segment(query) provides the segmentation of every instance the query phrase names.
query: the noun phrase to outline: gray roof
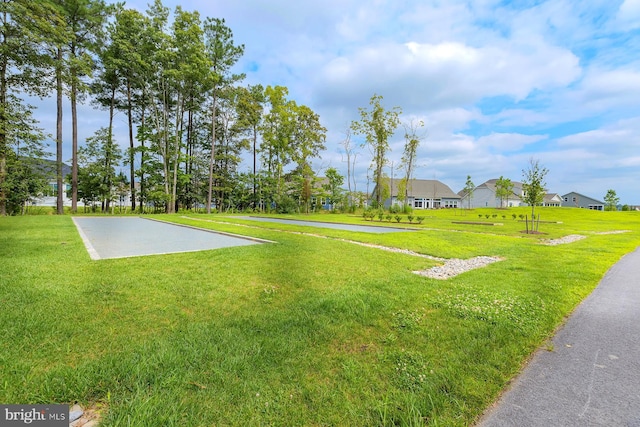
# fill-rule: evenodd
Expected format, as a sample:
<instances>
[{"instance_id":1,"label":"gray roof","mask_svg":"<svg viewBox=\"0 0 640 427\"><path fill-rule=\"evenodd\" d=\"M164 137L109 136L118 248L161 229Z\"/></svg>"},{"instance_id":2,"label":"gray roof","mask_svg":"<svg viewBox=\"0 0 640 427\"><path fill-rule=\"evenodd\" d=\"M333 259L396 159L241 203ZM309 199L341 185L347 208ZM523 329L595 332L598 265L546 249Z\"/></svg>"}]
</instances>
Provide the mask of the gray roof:
<instances>
[{"instance_id":1,"label":"gray roof","mask_svg":"<svg viewBox=\"0 0 640 427\"><path fill-rule=\"evenodd\" d=\"M515 196L518 196L522 191L523 187L523 183L518 181L513 181L512 179L511 183L513 184L513 192ZM496 188L496 184L499 179L491 179L477 187L484 186L490 189L494 192L495 192Z\"/></svg>"},{"instance_id":2,"label":"gray roof","mask_svg":"<svg viewBox=\"0 0 640 427\"><path fill-rule=\"evenodd\" d=\"M562 201L563 199L556 193L549 193L545 194L543 199L545 203L546 202L550 202L556 197Z\"/></svg>"},{"instance_id":3,"label":"gray roof","mask_svg":"<svg viewBox=\"0 0 640 427\"><path fill-rule=\"evenodd\" d=\"M57 164L56 160L35 158L30 159L35 170L43 174L46 178L51 179L56 179ZM63 180L67 175L71 174L71 166L63 162L62 165L62 174Z\"/></svg>"},{"instance_id":4,"label":"gray roof","mask_svg":"<svg viewBox=\"0 0 640 427\"><path fill-rule=\"evenodd\" d=\"M418 198L445 199L460 199L460 196L452 191L447 185L437 180L431 180L413 179L408 182L407 188L409 197ZM398 195L398 191L402 179L393 179L385 178L386 183L390 185L390 191L392 191L392 196L399 197L403 197L403 194Z\"/></svg>"},{"instance_id":5,"label":"gray roof","mask_svg":"<svg viewBox=\"0 0 640 427\"><path fill-rule=\"evenodd\" d=\"M582 194L574 191L563 195L562 198L568 197L572 195L576 195L581 197L582 198L587 199L600 204L605 205L605 202L599 200Z\"/></svg>"},{"instance_id":6,"label":"gray roof","mask_svg":"<svg viewBox=\"0 0 640 427\"><path fill-rule=\"evenodd\" d=\"M509 197L509 200L515 200L513 201L521 200L520 197L523 187L523 183L516 181L511 181L513 188L512 193ZM480 188L486 188L495 194L496 192L496 184L499 179L491 179L475 187L474 191ZM466 192L463 188L458 194L465 199L466 196Z\"/></svg>"}]
</instances>

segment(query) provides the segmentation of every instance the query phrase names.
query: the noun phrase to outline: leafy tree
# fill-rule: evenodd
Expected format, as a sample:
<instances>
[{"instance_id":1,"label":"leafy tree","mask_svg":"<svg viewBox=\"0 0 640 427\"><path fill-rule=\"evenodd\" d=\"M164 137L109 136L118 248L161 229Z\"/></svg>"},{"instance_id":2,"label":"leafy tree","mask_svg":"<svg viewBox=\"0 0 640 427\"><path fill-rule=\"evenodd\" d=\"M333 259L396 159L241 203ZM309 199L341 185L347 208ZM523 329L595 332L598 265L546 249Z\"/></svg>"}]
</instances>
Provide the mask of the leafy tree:
<instances>
[{"instance_id":1,"label":"leafy tree","mask_svg":"<svg viewBox=\"0 0 640 427\"><path fill-rule=\"evenodd\" d=\"M218 102L217 115L217 122L216 126L217 132L218 149L216 151L216 162L215 171L216 189L218 190L217 203L221 208L226 203L232 203L231 200L225 200L229 195L233 193L232 188L234 187L238 168L242 159L242 153L250 148L250 141L244 137L244 128L239 122L239 111L238 106L241 89L229 86L220 91Z\"/></svg>"},{"instance_id":2,"label":"leafy tree","mask_svg":"<svg viewBox=\"0 0 640 427\"><path fill-rule=\"evenodd\" d=\"M233 34L230 28L226 26L224 19L212 19L210 18L205 21L204 28L204 32L206 51L210 73L211 101L211 121L212 125L210 158L209 169L209 185L207 201L207 213L211 213L211 208L213 185L213 171L215 160L216 136L215 125L216 127L216 114L217 100L219 95L218 91L223 87L244 78L244 75L231 74L230 70L232 67L244 53L244 45L235 45L233 41Z\"/></svg>"},{"instance_id":3,"label":"leafy tree","mask_svg":"<svg viewBox=\"0 0 640 427\"><path fill-rule=\"evenodd\" d=\"M107 60L116 71L121 83L117 89L124 94L124 100L117 103L116 108L126 111L127 119L129 143L126 162L129 166L131 205L132 212L136 210L136 191L135 180L136 174L135 163L135 156L137 152L134 145L134 111L138 111L140 117L144 123L144 84L145 77L149 72L149 64L145 52L149 50L149 38L145 35L150 24L147 18L135 9L128 9L118 8L115 17L115 21L110 24L108 29L109 41Z\"/></svg>"},{"instance_id":4,"label":"leafy tree","mask_svg":"<svg viewBox=\"0 0 640 427\"><path fill-rule=\"evenodd\" d=\"M98 51L104 35L104 31L107 20L114 10L114 5L108 5L102 0L55 0L59 7L63 19L70 34L64 46L60 46L64 58L64 70L63 74L65 82L68 86L71 106L72 124L72 175L71 180L72 202L72 212L76 212L77 208L78 188L78 163L77 159L78 141L78 129L77 102L88 90L88 86L83 79L84 76L91 76L95 63L93 55Z\"/></svg>"},{"instance_id":5,"label":"leafy tree","mask_svg":"<svg viewBox=\"0 0 640 427\"><path fill-rule=\"evenodd\" d=\"M0 187L0 192L6 195L5 204L5 214L14 214L23 213L27 202L44 192L47 184L46 177L49 173L46 163L42 161L45 135L37 125L32 116L32 110L30 106L25 106L14 96L10 95L5 105L4 116L7 120L4 130L5 140L9 149L5 156L5 165L7 174Z\"/></svg>"},{"instance_id":6,"label":"leafy tree","mask_svg":"<svg viewBox=\"0 0 640 427\"><path fill-rule=\"evenodd\" d=\"M545 180L548 170L540 165L539 160L535 160L531 158L527 169L522 171L523 173L523 191L524 195L522 200L526 203L531 206L532 216L532 222L535 217L535 207L541 203L544 199L546 185Z\"/></svg>"},{"instance_id":7,"label":"leafy tree","mask_svg":"<svg viewBox=\"0 0 640 427\"><path fill-rule=\"evenodd\" d=\"M608 210L612 211L617 210L617 206L619 202L619 198L618 198L616 193L613 189L609 189L604 197L605 202L607 205L607 210Z\"/></svg>"},{"instance_id":8,"label":"leafy tree","mask_svg":"<svg viewBox=\"0 0 640 427\"><path fill-rule=\"evenodd\" d=\"M421 140L425 135L418 135L418 129L424 127L424 121L416 121L412 119L409 123L404 124L405 134L405 144L402 162L405 171L404 204L407 207L410 188L409 188L415 166L417 151Z\"/></svg>"},{"instance_id":9,"label":"leafy tree","mask_svg":"<svg viewBox=\"0 0 640 427\"><path fill-rule=\"evenodd\" d=\"M117 67L113 50L114 45L112 44L105 49L101 49L100 53L100 69L98 77L91 86L92 91L95 96L95 102L102 107L108 109L109 113L108 127L97 132L96 135L106 139L106 143L102 146L107 150L112 150L113 142L113 124L117 103L117 93L121 86L120 70ZM111 198L104 199L105 204L103 211L109 211ZM110 153L104 153L105 158L110 158ZM74 178L72 173L72 192L73 190L73 180L78 178ZM76 188L76 194L79 189Z\"/></svg>"},{"instance_id":10,"label":"leafy tree","mask_svg":"<svg viewBox=\"0 0 640 427\"><path fill-rule=\"evenodd\" d=\"M128 194L128 189L130 181L123 171L120 171L115 178L115 195L117 196L119 212L122 212L123 205L125 204L125 199Z\"/></svg>"},{"instance_id":11,"label":"leafy tree","mask_svg":"<svg viewBox=\"0 0 640 427\"><path fill-rule=\"evenodd\" d=\"M286 99L288 88L280 86L268 86L265 90L265 96L268 104L268 111L264 116L261 129L262 135L262 143L260 149L263 166L266 166L266 173L271 179L262 183L270 182L276 185L274 189L269 189L267 193L273 194L276 199L282 199L284 191L284 168L292 162L295 115L297 106L294 101Z\"/></svg>"},{"instance_id":12,"label":"leafy tree","mask_svg":"<svg viewBox=\"0 0 640 427\"><path fill-rule=\"evenodd\" d=\"M353 149L351 142L351 129L347 128L344 139L341 144L344 148L344 152L346 156L347 168L347 180L348 202L351 209L355 209L356 201L356 182L354 174L355 166L358 153ZM351 185L353 181L353 188Z\"/></svg>"},{"instance_id":13,"label":"leafy tree","mask_svg":"<svg viewBox=\"0 0 640 427\"><path fill-rule=\"evenodd\" d=\"M260 85L254 85L247 88L239 88L238 103L238 126L249 139L252 149L253 168L252 171L252 207L256 207L258 202L257 195L257 141L264 108L264 88Z\"/></svg>"},{"instance_id":14,"label":"leafy tree","mask_svg":"<svg viewBox=\"0 0 640 427\"><path fill-rule=\"evenodd\" d=\"M169 214L176 210L178 188L183 188L188 178L179 166L185 162L185 143L184 139L185 115L193 106L191 101L208 75L208 66L199 14L184 11L178 6L169 33L167 33L169 11L157 0L148 10L150 25L145 33L151 47L148 57L150 67L144 94L148 99L149 123L142 126L142 139L150 142L149 155L157 156L162 166L163 187L166 201L165 209ZM185 133L189 134L191 127L187 124L189 130Z\"/></svg>"},{"instance_id":15,"label":"leafy tree","mask_svg":"<svg viewBox=\"0 0 640 427\"><path fill-rule=\"evenodd\" d=\"M504 207L508 206L508 201L509 197L513 192L514 185L509 178L505 178L502 175L496 182L496 195L500 200L500 206ZM506 199L506 204L504 203Z\"/></svg>"},{"instance_id":16,"label":"leafy tree","mask_svg":"<svg viewBox=\"0 0 640 427\"><path fill-rule=\"evenodd\" d=\"M9 178L9 156L13 155L17 139L12 136L15 114L25 108L15 96L21 92L40 96L44 96L49 88L48 73L53 62L46 48L46 42L59 43L64 38L65 32L57 10L50 0L33 1L29 0L2 0L0 4L0 217L7 214L7 202L10 196L8 192L11 186L7 182ZM62 161L60 152L59 186L63 186L61 169ZM41 131L31 126L31 130L35 135ZM30 126L35 123L26 119L23 123Z\"/></svg>"},{"instance_id":17,"label":"leafy tree","mask_svg":"<svg viewBox=\"0 0 640 427\"><path fill-rule=\"evenodd\" d=\"M402 113L400 107L394 107L390 110L385 110L381 104L382 96L374 94L370 100L371 111L361 107L359 108L360 120L351 122L351 130L356 134L365 135L365 143L361 146L368 145L371 150L373 157L372 165L374 168L374 179L376 186L374 197L377 205L379 206L383 204L382 192L384 180L383 179L383 168L386 163L386 157L389 150L389 144L388 140L393 134L395 130L400 123L399 116Z\"/></svg>"},{"instance_id":18,"label":"leafy tree","mask_svg":"<svg viewBox=\"0 0 640 427\"><path fill-rule=\"evenodd\" d=\"M111 132L108 128L100 128L93 137L88 138L85 146L78 150L80 185L78 190L79 196L84 203L93 205L96 201L100 203L102 211L107 212L110 208L110 204L117 194L116 167L122 158L122 154L120 149L113 139Z\"/></svg>"},{"instance_id":19,"label":"leafy tree","mask_svg":"<svg viewBox=\"0 0 640 427\"><path fill-rule=\"evenodd\" d=\"M315 175L311 165L311 159L318 157L321 150L325 149L326 128L321 125L319 120L319 116L308 107L303 105L294 107L294 125L292 135L292 147L291 155L292 161L296 163L295 173L301 177L304 194L306 188L312 189L314 185Z\"/></svg>"},{"instance_id":20,"label":"leafy tree","mask_svg":"<svg viewBox=\"0 0 640 427\"><path fill-rule=\"evenodd\" d=\"M332 209L341 206L344 196L344 191L342 187L344 183L344 177L339 173L337 169L332 167L325 170L325 175L329 182L323 186L328 193L332 205Z\"/></svg>"},{"instance_id":21,"label":"leafy tree","mask_svg":"<svg viewBox=\"0 0 640 427\"><path fill-rule=\"evenodd\" d=\"M470 209L474 191L475 189L475 185L472 181L470 175L467 175L465 186L463 190L463 199L467 199L468 209Z\"/></svg>"}]
</instances>

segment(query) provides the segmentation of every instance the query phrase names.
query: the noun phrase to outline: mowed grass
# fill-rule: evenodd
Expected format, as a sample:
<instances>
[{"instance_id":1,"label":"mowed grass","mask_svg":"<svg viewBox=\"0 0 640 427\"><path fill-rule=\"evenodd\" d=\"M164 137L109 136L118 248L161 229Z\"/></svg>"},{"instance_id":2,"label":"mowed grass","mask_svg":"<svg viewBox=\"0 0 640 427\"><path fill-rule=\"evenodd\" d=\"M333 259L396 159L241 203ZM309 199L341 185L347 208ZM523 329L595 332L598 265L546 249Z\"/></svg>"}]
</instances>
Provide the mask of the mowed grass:
<instances>
[{"instance_id":1,"label":"mowed grass","mask_svg":"<svg viewBox=\"0 0 640 427\"><path fill-rule=\"evenodd\" d=\"M517 372L531 352L545 341L618 259L640 245L640 215L636 212L598 212L557 208L540 210L542 220L557 222L540 224L541 235L523 235L524 224L509 219L494 227L451 224L461 216L459 211L427 211L420 232L373 234L253 222L220 215L156 216L165 220L268 239L275 243L191 253L91 261L69 216L0 217L0 403L79 403L103 408L102 426L320 425L425 425L462 426L472 424ZM445 281L425 278L411 273L437 264L427 259L355 245L340 239L383 245L441 257L501 256L504 260ZM588 237L568 245L544 246L539 241L577 233ZM326 214L299 218L364 224L362 217ZM631 230L620 234L598 234L618 230ZM470 219L485 210L466 213Z\"/></svg>"}]
</instances>

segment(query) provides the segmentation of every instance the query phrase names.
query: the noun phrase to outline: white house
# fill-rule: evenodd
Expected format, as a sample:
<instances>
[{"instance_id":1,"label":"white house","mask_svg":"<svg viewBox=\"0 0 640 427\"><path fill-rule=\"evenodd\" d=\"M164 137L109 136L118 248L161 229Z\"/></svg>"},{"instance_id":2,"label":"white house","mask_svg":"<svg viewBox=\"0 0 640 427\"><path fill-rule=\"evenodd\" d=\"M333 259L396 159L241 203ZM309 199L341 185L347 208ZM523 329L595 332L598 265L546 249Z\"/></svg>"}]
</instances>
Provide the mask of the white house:
<instances>
[{"instance_id":1,"label":"white house","mask_svg":"<svg viewBox=\"0 0 640 427\"><path fill-rule=\"evenodd\" d=\"M542 206L559 207L561 207L563 203L563 200L561 196L560 196L556 193L548 193L550 194L545 194L543 201Z\"/></svg>"},{"instance_id":2,"label":"white house","mask_svg":"<svg viewBox=\"0 0 640 427\"><path fill-rule=\"evenodd\" d=\"M501 201L499 197L496 196L496 184L499 179L491 179L475 187L470 199L465 193L464 190L458 193L462 198L462 206L472 208L491 207L495 208L520 206L524 205L521 198L524 197L523 186L522 182L512 181L513 187L512 193Z\"/></svg>"},{"instance_id":3,"label":"white house","mask_svg":"<svg viewBox=\"0 0 640 427\"><path fill-rule=\"evenodd\" d=\"M496 194L497 187L496 184L499 179L491 179L476 187L471 195L471 199L469 204L469 199L463 189L458 194L462 197L462 207L480 208L484 207L501 208L523 206L528 206L523 200L525 196L524 185L522 182L512 181L513 187L511 194L501 200ZM544 195L542 206L550 206L559 207L563 205L561 197L555 193L548 193Z\"/></svg>"},{"instance_id":4,"label":"white house","mask_svg":"<svg viewBox=\"0 0 640 427\"><path fill-rule=\"evenodd\" d=\"M421 209L454 208L460 207L460 203L461 197L452 191L450 187L437 180L412 179L408 181L406 188L408 196L407 202L412 208ZM384 200L384 208L397 205L402 206L405 200L405 194L402 190L402 180L385 178L382 183L389 191L385 193L392 195ZM375 188L373 194L377 194Z\"/></svg>"}]
</instances>

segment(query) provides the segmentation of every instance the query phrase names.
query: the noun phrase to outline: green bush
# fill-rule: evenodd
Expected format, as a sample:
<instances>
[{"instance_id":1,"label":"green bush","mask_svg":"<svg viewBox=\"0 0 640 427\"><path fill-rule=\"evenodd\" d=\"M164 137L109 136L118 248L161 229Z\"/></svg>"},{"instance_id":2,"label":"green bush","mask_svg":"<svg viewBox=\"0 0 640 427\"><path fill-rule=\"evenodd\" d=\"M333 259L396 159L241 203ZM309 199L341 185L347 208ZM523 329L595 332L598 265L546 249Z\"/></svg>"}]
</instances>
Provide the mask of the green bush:
<instances>
[{"instance_id":1,"label":"green bush","mask_svg":"<svg viewBox=\"0 0 640 427\"><path fill-rule=\"evenodd\" d=\"M425 217L421 216L418 216L416 219L418 223L419 224L420 224L424 221Z\"/></svg>"},{"instance_id":2,"label":"green bush","mask_svg":"<svg viewBox=\"0 0 640 427\"><path fill-rule=\"evenodd\" d=\"M375 215L375 210L372 208L368 208L363 212L363 216L365 220L369 220L373 221L373 219Z\"/></svg>"},{"instance_id":3,"label":"green bush","mask_svg":"<svg viewBox=\"0 0 640 427\"><path fill-rule=\"evenodd\" d=\"M398 223L402 222L401 221L401 217L400 215L396 215L395 218Z\"/></svg>"},{"instance_id":4,"label":"green bush","mask_svg":"<svg viewBox=\"0 0 640 427\"><path fill-rule=\"evenodd\" d=\"M412 223L414 218L413 215L408 215L407 218L410 224L411 223Z\"/></svg>"}]
</instances>

